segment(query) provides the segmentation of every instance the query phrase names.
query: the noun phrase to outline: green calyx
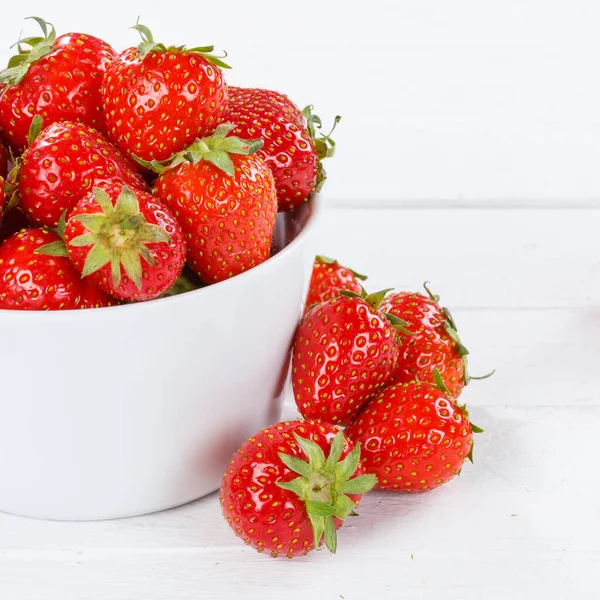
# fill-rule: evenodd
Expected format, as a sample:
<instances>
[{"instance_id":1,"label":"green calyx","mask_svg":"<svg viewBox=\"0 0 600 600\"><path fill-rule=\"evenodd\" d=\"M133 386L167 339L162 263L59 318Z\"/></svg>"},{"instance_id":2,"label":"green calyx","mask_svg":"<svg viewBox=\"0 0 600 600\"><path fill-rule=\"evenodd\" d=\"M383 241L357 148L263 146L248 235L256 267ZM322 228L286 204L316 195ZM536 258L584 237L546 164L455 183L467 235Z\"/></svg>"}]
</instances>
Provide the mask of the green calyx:
<instances>
[{"instance_id":1,"label":"green calyx","mask_svg":"<svg viewBox=\"0 0 600 600\"><path fill-rule=\"evenodd\" d=\"M36 21L42 30L43 36L35 36L24 38L20 38L12 47L17 47L18 53L10 58L7 68L0 73L0 83L10 86L19 84L25 76L30 66L45 55L52 51L56 38L56 32L53 25L38 17L29 17L27 18Z\"/></svg>"},{"instance_id":2,"label":"green calyx","mask_svg":"<svg viewBox=\"0 0 600 600\"><path fill-rule=\"evenodd\" d=\"M282 453L277 454L280 459L288 468L300 476L290 481L276 483L280 488L293 492L305 503L307 513L312 525L315 548L319 549L323 539L330 552L336 553L337 539L334 517L342 521L354 513L355 503L347 494L365 494L377 484L377 476L369 474L352 477L358 468L360 457L360 443L340 462L344 444L344 435L340 430L333 439L327 459L317 443L294 434L295 439L306 455L307 461Z\"/></svg>"},{"instance_id":3,"label":"green calyx","mask_svg":"<svg viewBox=\"0 0 600 600\"><path fill-rule=\"evenodd\" d=\"M229 136L229 133L237 126L233 124L220 124L211 136L197 140L184 150L173 155L165 161L146 161L134 155L134 159L141 165L159 174L174 168L185 162L194 164L204 159L213 164L229 176L233 178L235 171L230 154L235 154L247 156L255 153L262 147L263 143L262 139L250 140L245 140L235 136Z\"/></svg>"},{"instance_id":4,"label":"green calyx","mask_svg":"<svg viewBox=\"0 0 600 600\"><path fill-rule=\"evenodd\" d=\"M174 284L165 292L159 297L162 298L178 295L204 287L206 285L186 266Z\"/></svg>"},{"instance_id":5,"label":"green calyx","mask_svg":"<svg viewBox=\"0 0 600 600\"><path fill-rule=\"evenodd\" d=\"M162 242L171 243L171 236L160 226L148 223L140 211L139 203L133 191L124 185L114 207L106 191L96 187L92 192L102 212L78 215L72 218L82 224L89 231L69 241L71 246L78 247L92 246L87 256L81 276L88 276L110 263L113 285L117 286L121 279L121 265L139 291L142 284L142 258L152 267L156 262L146 244Z\"/></svg>"},{"instance_id":6,"label":"green calyx","mask_svg":"<svg viewBox=\"0 0 600 600\"><path fill-rule=\"evenodd\" d=\"M191 48L187 48L184 46L171 46L167 47L163 44L155 41L149 28L139 23L139 16L136 24L131 29L138 31L142 40L137 47L138 52L141 58L145 58L151 51L172 52L178 52L185 51L191 53L199 54L211 63L220 68L229 69L232 68L221 59L228 57L226 51L221 57L211 54L214 50L214 46L207 46Z\"/></svg>"},{"instance_id":7,"label":"green calyx","mask_svg":"<svg viewBox=\"0 0 600 600\"><path fill-rule=\"evenodd\" d=\"M346 290L340 290L339 294L352 298L358 298L369 304L373 310L378 311L384 298L393 288L384 289L369 295L361 285L361 294ZM407 329L409 325L406 321L390 313L382 313L383 315L394 329L408 335L412 335L415 334Z\"/></svg>"},{"instance_id":8,"label":"green calyx","mask_svg":"<svg viewBox=\"0 0 600 600\"><path fill-rule=\"evenodd\" d=\"M314 145L318 158L316 191L319 192L322 188L327 177L327 173L323 165L324 160L333 156L335 152L335 143L331 136L337 125L341 119L339 115L335 117L333 126L327 135L321 134L322 122L319 116L313 113L314 105L308 105L303 109L302 113L306 120L306 127L309 135Z\"/></svg>"},{"instance_id":9,"label":"green calyx","mask_svg":"<svg viewBox=\"0 0 600 600\"><path fill-rule=\"evenodd\" d=\"M425 282L423 286L430 299L438 305L441 309L445 317L444 328L449 337L457 343L457 352L463 361L464 367L464 382L467 386L471 380L480 380L489 378L495 373L495 369L486 375L476 377L469 375L468 368L468 361L467 356L469 352L462 342L458 333L458 329L455 321L449 309L445 307L440 306L440 296L432 293L429 287L429 282Z\"/></svg>"},{"instance_id":10,"label":"green calyx","mask_svg":"<svg viewBox=\"0 0 600 600\"><path fill-rule=\"evenodd\" d=\"M316 258L319 262L332 265L341 266L339 262L335 259L330 258L322 255L317 255ZM368 276L359 273L347 267L343 267L351 273L358 279L364 281L368 279Z\"/></svg>"}]
</instances>

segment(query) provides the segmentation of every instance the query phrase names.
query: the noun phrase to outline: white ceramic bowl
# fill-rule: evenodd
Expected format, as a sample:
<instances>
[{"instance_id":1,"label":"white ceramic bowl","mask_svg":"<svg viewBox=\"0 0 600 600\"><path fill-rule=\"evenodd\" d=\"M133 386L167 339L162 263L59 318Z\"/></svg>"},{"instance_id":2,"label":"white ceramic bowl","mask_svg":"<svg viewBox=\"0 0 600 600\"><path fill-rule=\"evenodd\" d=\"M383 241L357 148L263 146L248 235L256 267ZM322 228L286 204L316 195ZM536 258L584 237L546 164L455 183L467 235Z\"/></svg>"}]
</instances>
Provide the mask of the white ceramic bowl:
<instances>
[{"instance_id":1,"label":"white ceramic bowl","mask_svg":"<svg viewBox=\"0 0 600 600\"><path fill-rule=\"evenodd\" d=\"M174 297L133 305L81 311L28 312L0 310L0 511L41 518L87 520L130 516L161 510L191 501L217 489L227 461L248 436L279 419L292 338L298 321L314 253L310 238L319 210L318 197L295 212L278 216L275 240L281 251L257 268L222 283Z\"/></svg>"}]
</instances>

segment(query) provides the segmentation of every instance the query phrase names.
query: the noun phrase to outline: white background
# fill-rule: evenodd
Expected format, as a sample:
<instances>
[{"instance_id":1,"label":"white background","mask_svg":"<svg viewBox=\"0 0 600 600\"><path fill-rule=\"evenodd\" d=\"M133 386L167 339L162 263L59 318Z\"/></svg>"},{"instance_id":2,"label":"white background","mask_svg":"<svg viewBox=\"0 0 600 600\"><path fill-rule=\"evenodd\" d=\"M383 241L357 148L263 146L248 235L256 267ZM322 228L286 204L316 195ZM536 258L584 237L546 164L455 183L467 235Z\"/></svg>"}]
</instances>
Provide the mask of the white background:
<instances>
[{"instance_id":1,"label":"white background","mask_svg":"<svg viewBox=\"0 0 600 600\"><path fill-rule=\"evenodd\" d=\"M118 49L137 43L137 33L127 29L141 12L143 22L152 27L156 38L166 43L195 45L211 43L228 50L234 70L226 75L229 83L274 88L287 93L300 105L313 103L328 122L337 112L344 116L337 138L340 153L330 167L333 182L327 187L330 201L360 203L401 200L505 201L590 203L600 195L600 4L595 0L377 0L359 1L291 0L139 2L105 0L100 4L31 0L26 3L12 2L2 9L0 63L4 62L26 16L37 14L55 23L59 33L82 30L104 38Z\"/></svg>"},{"instance_id":2,"label":"white background","mask_svg":"<svg viewBox=\"0 0 600 600\"><path fill-rule=\"evenodd\" d=\"M71 3L30 0L25 8L13 3L2 9L0 63L29 13L54 21L59 31L82 30L104 37L118 49L136 43L136 33L126 30L141 10L143 19L165 43L214 44L229 51L234 70L227 74L229 83L270 87L287 93L301 105L312 101L327 120L339 112L344 116L337 137L340 151L331 164L323 222L315 239L318 249L370 275L369 288L415 289L427 278L458 319L473 374L498 369L490 380L472 383L464 396L474 422L486 429L477 439L474 465L467 465L461 476L439 490L416 497L372 492L361 503L360 517L342 528L337 556L316 553L293 561L272 561L243 546L226 527L215 494L182 508L140 518L94 523L41 522L0 514L0 599L5 600L208 600L219 598L314 600L410 599L415 600L590 600L597 597L600 556L600 491L598 480L600 297L600 1L521 0L269 1L120 2L113 0L72 8ZM285 416L295 416L293 403L287 402Z\"/></svg>"}]
</instances>

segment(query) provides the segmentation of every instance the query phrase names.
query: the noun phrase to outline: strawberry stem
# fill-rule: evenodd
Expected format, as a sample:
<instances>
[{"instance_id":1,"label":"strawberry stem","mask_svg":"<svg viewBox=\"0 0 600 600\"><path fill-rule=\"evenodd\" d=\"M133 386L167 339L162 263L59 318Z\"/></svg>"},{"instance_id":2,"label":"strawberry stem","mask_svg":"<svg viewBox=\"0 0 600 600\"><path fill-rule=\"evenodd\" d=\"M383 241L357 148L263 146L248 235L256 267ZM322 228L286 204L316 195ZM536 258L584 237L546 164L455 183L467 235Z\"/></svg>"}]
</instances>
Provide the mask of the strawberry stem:
<instances>
[{"instance_id":1,"label":"strawberry stem","mask_svg":"<svg viewBox=\"0 0 600 600\"><path fill-rule=\"evenodd\" d=\"M344 445L344 437L341 430L333 439L327 459L319 444L294 434L296 441L307 457L307 461L282 453L277 454L283 464L300 477L287 481L275 482L279 487L295 494L305 503L306 511L312 526L315 548L320 549L323 539L330 552L335 553L337 545L334 517L342 521L354 512L355 504L347 494L364 494L375 486L377 479L374 475L361 475L353 477L358 467L360 459L360 444L356 445L346 457L340 461Z\"/></svg>"},{"instance_id":2,"label":"strawberry stem","mask_svg":"<svg viewBox=\"0 0 600 600\"><path fill-rule=\"evenodd\" d=\"M137 47L138 53L143 60L150 52L155 51L168 52L166 51L179 52L187 52L201 55L212 64L220 68L230 69L231 67L221 60L227 57L227 52L223 51L223 56L218 56L211 54L214 50L214 46L201 46L188 49L184 46L171 46L167 48L164 44L155 41L151 30L146 26L139 23L139 15L136 24L129 29L137 30L142 40Z\"/></svg>"},{"instance_id":3,"label":"strawberry stem","mask_svg":"<svg viewBox=\"0 0 600 600\"><path fill-rule=\"evenodd\" d=\"M10 58L7 68L0 72L0 83L4 83L7 87L19 84L23 79L27 73L31 65L44 56L52 51L56 40L56 32L54 26L45 20L38 17L29 17L27 18L36 21L42 30L43 36L20 38L12 47L17 46L19 52Z\"/></svg>"}]
</instances>

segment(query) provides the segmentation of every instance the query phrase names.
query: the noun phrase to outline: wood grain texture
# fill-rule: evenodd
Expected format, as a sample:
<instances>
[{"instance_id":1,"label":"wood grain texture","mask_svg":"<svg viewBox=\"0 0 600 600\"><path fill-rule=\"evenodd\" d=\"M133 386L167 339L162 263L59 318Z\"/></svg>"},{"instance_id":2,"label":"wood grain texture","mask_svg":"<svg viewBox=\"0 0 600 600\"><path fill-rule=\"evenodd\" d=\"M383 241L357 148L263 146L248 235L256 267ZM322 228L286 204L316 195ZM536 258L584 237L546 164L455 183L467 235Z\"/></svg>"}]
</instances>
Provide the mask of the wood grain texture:
<instances>
[{"instance_id":1,"label":"wood grain texture","mask_svg":"<svg viewBox=\"0 0 600 600\"><path fill-rule=\"evenodd\" d=\"M327 252L371 273L373 288L391 285L415 287L427 276L453 310L464 340L471 351L471 369L474 373L496 368L497 374L486 382L473 382L465 393L473 421L486 430L476 438L475 464L465 466L461 476L442 488L424 495L369 494L360 506L359 515L340 530L338 554L314 553L300 560L274 560L258 554L238 541L222 519L216 494L171 511L131 519L91 523L65 523L31 520L0 514L0 599L5 600L194 600L205 598L363 600L369 598L433 600L476 600L593 598L596 594L600 552L600 488L596 477L600 418L600 392L597 369L600 346L600 253L595 238L599 215L595 210L560 211L465 210L445 211L394 210L366 211L349 209L326 211L317 243ZM415 240L430 222L430 241L416 249ZM297 414L289 397L284 415L291 419Z\"/></svg>"}]
</instances>

